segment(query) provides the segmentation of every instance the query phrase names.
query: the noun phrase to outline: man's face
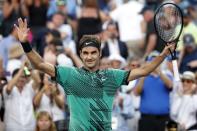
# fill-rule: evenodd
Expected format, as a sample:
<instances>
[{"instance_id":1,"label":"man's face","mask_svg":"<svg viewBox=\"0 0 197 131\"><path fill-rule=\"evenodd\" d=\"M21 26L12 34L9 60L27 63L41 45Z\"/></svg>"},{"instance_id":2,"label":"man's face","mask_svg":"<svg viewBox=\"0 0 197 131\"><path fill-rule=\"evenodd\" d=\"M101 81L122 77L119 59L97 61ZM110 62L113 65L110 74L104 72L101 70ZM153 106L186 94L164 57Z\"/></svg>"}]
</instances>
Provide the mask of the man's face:
<instances>
[{"instance_id":1,"label":"man's face","mask_svg":"<svg viewBox=\"0 0 197 131\"><path fill-rule=\"evenodd\" d=\"M98 48L91 46L86 46L88 47L83 47L81 51L80 52L80 56L84 64L84 66L90 69L94 69L95 67L99 66L99 62L101 54L100 53L98 49Z\"/></svg>"},{"instance_id":2,"label":"man's face","mask_svg":"<svg viewBox=\"0 0 197 131\"><path fill-rule=\"evenodd\" d=\"M55 14L52 19L52 20L56 27L57 27L61 26L64 22L64 17L63 16L59 14Z\"/></svg>"},{"instance_id":3,"label":"man's face","mask_svg":"<svg viewBox=\"0 0 197 131\"><path fill-rule=\"evenodd\" d=\"M116 69L120 69L121 67L121 61L117 60L112 60L111 63L112 68Z\"/></svg>"},{"instance_id":4,"label":"man's face","mask_svg":"<svg viewBox=\"0 0 197 131\"><path fill-rule=\"evenodd\" d=\"M192 90L192 88L194 84L195 83L191 80L187 79L182 79L183 86L183 90L186 92L190 90Z\"/></svg>"},{"instance_id":5,"label":"man's face","mask_svg":"<svg viewBox=\"0 0 197 131\"><path fill-rule=\"evenodd\" d=\"M28 79L27 78L24 74L22 75L21 75L16 85L16 86L20 88L24 87L27 82Z\"/></svg>"},{"instance_id":6,"label":"man's face","mask_svg":"<svg viewBox=\"0 0 197 131\"><path fill-rule=\"evenodd\" d=\"M107 30L109 37L113 39L118 37L118 33L115 25L109 25L107 29Z\"/></svg>"},{"instance_id":7,"label":"man's face","mask_svg":"<svg viewBox=\"0 0 197 131\"><path fill-rule=\"evenodd\" d=\"M186 26L187 26L190 21L190 18L188 16L184 16L183 19L183 25Z\"/></svg>"},{"instance_id":8,"label":"man's face","mask_svg":"<svg viewBox=\"0 0 197 131\"><path fill-rule=\"evenodd\" d=\"M153 17L153 12L150 10L148 10L144 12L143 17L144 15L144 20L147 22L151 21Z\"/></svg>"},{"instance_id":9,"label":"man's face","mask_svg":"<svg viewBox=\"0 0 197 131\"><path fill-rule=\"evenodd\" d=\"M107 69L111 67L111 64L108 58L102 58L100 62L100 69Z\"/></svg>"}]
</instances>

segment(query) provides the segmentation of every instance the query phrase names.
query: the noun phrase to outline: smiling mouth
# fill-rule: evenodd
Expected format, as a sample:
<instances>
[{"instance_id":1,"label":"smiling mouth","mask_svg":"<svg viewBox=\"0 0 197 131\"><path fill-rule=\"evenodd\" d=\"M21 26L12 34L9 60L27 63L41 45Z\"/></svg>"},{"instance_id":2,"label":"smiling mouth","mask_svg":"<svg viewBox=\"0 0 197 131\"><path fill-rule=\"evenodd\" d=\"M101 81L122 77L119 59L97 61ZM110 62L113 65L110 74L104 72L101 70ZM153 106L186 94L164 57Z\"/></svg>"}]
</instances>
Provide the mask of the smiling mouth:
<instances>
[{"instance_id":1,"label":"smiling mouth","mask_svg":"<svg viewBox=\"0 0 197 131\"><path fill-rule=\"evenodd\" d=\"M88 64L92 64L94 62L87 62Z\"/></svg>"}]
</instances>

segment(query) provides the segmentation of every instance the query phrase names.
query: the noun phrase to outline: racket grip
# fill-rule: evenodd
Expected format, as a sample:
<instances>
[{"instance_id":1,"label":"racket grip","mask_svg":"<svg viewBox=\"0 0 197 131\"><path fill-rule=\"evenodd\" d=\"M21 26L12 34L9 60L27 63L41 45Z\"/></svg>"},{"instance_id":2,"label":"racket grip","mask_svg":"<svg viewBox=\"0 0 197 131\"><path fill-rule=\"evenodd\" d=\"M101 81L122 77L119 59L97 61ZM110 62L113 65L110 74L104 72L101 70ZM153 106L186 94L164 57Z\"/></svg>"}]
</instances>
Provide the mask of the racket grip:
<instances>
[{"instance_id":1,"label":"racket grip","mask_svg":"<svg viewBox=\"0 0 197 131\"><path fill-rule=\"evenodd\" d=\"M177 60L175 59L176 60L172 60L173 69L174 75L174 80L176 81L180 81L180 79L178 67Z\"/></svg>"}]
</instances>

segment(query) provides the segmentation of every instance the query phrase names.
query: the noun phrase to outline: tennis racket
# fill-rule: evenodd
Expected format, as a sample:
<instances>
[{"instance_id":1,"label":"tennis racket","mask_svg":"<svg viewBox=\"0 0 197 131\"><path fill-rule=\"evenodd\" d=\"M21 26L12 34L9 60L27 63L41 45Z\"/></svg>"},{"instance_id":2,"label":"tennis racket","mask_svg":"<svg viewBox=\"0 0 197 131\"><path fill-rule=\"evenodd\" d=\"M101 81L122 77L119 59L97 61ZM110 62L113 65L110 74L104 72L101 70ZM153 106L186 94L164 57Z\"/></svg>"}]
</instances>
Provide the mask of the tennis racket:
<instances>
[{"instance_id":1,"label":"tennis racket","mask_svg":"<svg viewBox=\"0 0 197 131\"><path fill-rule=\"evenodd\" d=\"M183 26L183 17L181 9L175 4L173 3L165 3L161 5L160 5L156 11L154 17L154 26L157 34L160 39L163 40L166 45L168 44L166 43L175 43L175 48L176 49L172 50L169 49L172 59L173 68L174 76L175 80L178 81L180 80L178 68L177 62L176 51L177 44L179 40L179 38L182 32Z\"/></svg>"}]
</instances>

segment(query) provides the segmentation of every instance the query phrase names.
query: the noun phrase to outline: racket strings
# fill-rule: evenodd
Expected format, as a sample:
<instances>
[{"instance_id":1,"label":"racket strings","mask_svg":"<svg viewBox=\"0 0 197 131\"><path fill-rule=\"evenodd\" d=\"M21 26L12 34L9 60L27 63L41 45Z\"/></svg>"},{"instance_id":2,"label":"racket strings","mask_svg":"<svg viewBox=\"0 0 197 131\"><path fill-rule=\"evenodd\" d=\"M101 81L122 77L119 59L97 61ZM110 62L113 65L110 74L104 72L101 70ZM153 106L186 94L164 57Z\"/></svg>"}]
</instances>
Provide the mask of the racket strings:
<instances>
[{"instance_id":1,"label":"racket strings","mask_svg":"<svg viewBox=\"0 0 197 131\"><path fill-rule=\"evenodd\" d=\"M155 17L156 18L155 23L156 21L156 29L159 35L164 41L169 42L176 40L178 38L180 30L181 30L182 21L181 16L181 12L173 5L165 5L159 9Z\"/></svg>"}]
</instances>

